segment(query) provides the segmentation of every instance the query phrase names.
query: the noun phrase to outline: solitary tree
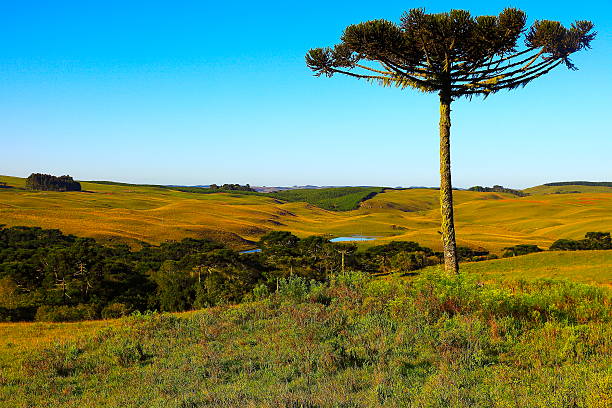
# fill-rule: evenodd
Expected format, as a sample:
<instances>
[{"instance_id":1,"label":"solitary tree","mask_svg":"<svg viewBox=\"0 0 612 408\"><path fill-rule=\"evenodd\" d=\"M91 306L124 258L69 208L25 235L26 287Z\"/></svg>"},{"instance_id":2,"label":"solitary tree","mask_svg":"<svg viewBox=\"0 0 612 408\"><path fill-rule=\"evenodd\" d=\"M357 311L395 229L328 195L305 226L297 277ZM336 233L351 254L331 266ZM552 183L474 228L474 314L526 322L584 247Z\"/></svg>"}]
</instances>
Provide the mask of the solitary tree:
<instances>
[{"instance_id":1,"label":"solitary tree","mask_svg":"<svg viewBox=\"0 0 612 408\"><path fill-rule=\"evenodd\" d=\"M569 58L572 53L588 48L595 35L592 22L578 20L567 29L558 22L545 20L536 21L530 28L526 29L526 14L519 9L507 8L497 16L472 17L468 11L452 9L449 13L428 14L422 9L413 9L403 15L399 24L384 20L375 20L348 26L343 33L340 43L332 47L311 49L306 56L306 63L316 76L342 74L388 86L417 89L423 92L437 92L440 98L440 196L442 220L441 225L446 271L458 273L453 213L450 150L451 102L461 97L486 96L503 89L513 89L526 84L561 64L572 70L576 69ZM525 33L524 46L517 46L518 40Z\"/></svg>"}]
</instances>

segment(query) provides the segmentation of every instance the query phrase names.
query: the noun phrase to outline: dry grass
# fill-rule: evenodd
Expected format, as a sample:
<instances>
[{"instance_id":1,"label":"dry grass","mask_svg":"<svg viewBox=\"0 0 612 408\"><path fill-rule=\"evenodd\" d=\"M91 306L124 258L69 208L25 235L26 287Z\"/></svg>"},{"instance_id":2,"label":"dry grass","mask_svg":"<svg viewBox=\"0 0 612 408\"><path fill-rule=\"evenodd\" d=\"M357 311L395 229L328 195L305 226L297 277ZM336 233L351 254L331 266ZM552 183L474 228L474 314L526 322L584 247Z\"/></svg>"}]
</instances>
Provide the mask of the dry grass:
<instances>
[{"instance_id":1,"label":"dry grass","mask_svg":"<svg viewBox=\"0 0 612 408\"><path fill-rule=\"evenodd\" d=\"M413 240L435 249L440 249L438 199L438 190L420 189L384 192L363 203L360 209L346 212L332 212L304 203L283 203L268 197L226 194L196 194L149 187L136 187L83 183L84 192L77 193L33 192L13 188L0 190L0 224L34 226L60 229L65 233L94 237L106 242L125 242L137 246L140 241L156 244L185 237L207 237L222 241L237 249L245 248L269 230L289 230L302 237L315 234L327 234L335 236L355 234L375 235L382 238L361 245L369 245L397 240ZM588 231L612 231L612 193L557 194L528 196L521 198L507 194L456 191L455 195L458 245L486 248L498 254L505 247L517 244L534 244L546 247L559 238L580 238ZM21 188L25 183L22 178L0 177L10 185Z\"/></svg>"}]
</instances>

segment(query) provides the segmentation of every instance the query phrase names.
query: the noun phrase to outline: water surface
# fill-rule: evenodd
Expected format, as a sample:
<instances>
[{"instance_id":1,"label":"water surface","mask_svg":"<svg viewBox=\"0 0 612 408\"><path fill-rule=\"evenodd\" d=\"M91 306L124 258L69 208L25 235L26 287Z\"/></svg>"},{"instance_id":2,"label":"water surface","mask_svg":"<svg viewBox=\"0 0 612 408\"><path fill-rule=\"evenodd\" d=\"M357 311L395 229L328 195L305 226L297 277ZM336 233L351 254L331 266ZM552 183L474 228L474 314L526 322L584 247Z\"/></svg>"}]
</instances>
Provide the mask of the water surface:
<instances>
[{"instance_id":1,"label":"water surface","mask_svg":"<svg viewBox=\"0 0 612 408\"><path fill-rule=\"evenodd\" d=\"M329 240L332 242L341 242L360 241L369 241L377 239L374 237L358 235L352 235L354 236L338 237Z\"/></svg>"}]
</instances>

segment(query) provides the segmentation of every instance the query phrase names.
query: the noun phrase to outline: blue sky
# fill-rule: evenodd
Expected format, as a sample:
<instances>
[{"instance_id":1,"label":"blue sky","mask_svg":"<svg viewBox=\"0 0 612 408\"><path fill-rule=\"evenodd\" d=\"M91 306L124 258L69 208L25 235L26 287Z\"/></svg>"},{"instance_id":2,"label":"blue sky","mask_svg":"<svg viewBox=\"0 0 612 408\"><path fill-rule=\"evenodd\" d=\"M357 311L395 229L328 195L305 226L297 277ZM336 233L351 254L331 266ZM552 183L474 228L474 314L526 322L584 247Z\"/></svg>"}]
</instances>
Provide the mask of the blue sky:
<instances>
[{"instance_id":1,"label":"blue sky","mask_svg":"<svg viewBox=\"0 0 612 408\"><path fill-rule=\"evenodd\" d=\"M181 1L30 1L0 2L0 140L4 151L0 174L26 176L33 172L71 175L80 180L96 179L165 184L249 183L253 185L438 185L438 96L407 90L389 89L346 78L314 78L303 62L308 48L335 44L346 25L380 17L396 21L405 9L425 6L430 13L465 7L474 14L497 14L508 5L526 10L529 19L552 19L567 25L577 19L592 19L599 34L592 50L574 55L579 71L573 72L561 67L523 89L499 93L487 99L462 100L453 104L453 184L460 187L500 184L519 188L552 181L573 180L612 181L612 132L610 128L612 84L612 5L609 0L596 2L532 1L243 2Z\"/></svg>"}]
</instances>

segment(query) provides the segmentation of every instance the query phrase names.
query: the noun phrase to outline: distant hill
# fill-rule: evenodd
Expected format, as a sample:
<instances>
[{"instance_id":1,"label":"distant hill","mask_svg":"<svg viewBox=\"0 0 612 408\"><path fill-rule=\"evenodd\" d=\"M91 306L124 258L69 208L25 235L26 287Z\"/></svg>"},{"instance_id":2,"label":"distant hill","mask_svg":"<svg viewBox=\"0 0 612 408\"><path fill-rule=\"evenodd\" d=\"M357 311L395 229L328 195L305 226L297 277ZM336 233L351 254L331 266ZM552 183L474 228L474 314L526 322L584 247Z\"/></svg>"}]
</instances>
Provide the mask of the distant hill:
<instances>
[{"instance_id":1,"label":"distant hill","mask_svg":"<svg viewBox=\"0 0 612 408\"><path fill-rule=\"evenodd\" d=\"M528 188L523 190L524 192L532 195L537 194L565 194L588 193L612 193L612 182L599 182L577 181L570 181L568 182L554 182Z\"/></svg>"},{"instance_id":2,"label":"distant hill","mask_svg":"<svg viewBox=\"0 0 612 408\"><path fill-rule=\"evenodd\" d=\"M578 181L571 181L569 182L560 182L546 183L543 185L548 186L565 186L570 185L591 186L597 186L612 187L612 182L600 182Z\"/></svg>"},{"instance_id":3,"label":"distant hill","mask_svg":"<svg viewBox=\"0 0 612 408\"><path fill-rule=\"evenodd\" d=\"M268 194L256 192L231 192L211 193L209 189L196 187L142 186L110 182L81 182L84 193L68 193L26 190L24 178L0 176L0 183L6 183L8 188L0 188L0 224L57 228L67 233L99 239L109 243L126 243L136 246L143 242L158 244L167 240L179 240L185 237L214 239L238 249L253 248L247 241L257 241L269 230L287 230L299 236L322 235L338 237L358 234L377 237L375 241L360 243L364 246L398 240L416 241L435 250L440 249L439 192L431 189L387 189L364 201L373 189L300 189ZM519 197L506 193L463 191L453 192L457 215L458 242L461 246L482 247L498 255L506 247L522 244L531 244L546 248L559 238L580 239L589 231L612 231L612 188L599 186L538 186L526 191L533 191L529 197ZM585 194L555 194L555 189L579 190ZM356 205L355 211L341 211Z\"/></svg>"},{"instance_id":4,"label":"distant hill","mask_svg":"<svg viewBox=\"0 0 612 408\"><path fill-rule=\"evenodd\" d=\"M338 211L350 211L358 208L360 203L373 197L384 190L382 187L335 187L333 188L311 189L296 189L280 191L268 194L271 196L284 201L293 202L306 202L327 210Z\"/></svg>"}]
</instances>

